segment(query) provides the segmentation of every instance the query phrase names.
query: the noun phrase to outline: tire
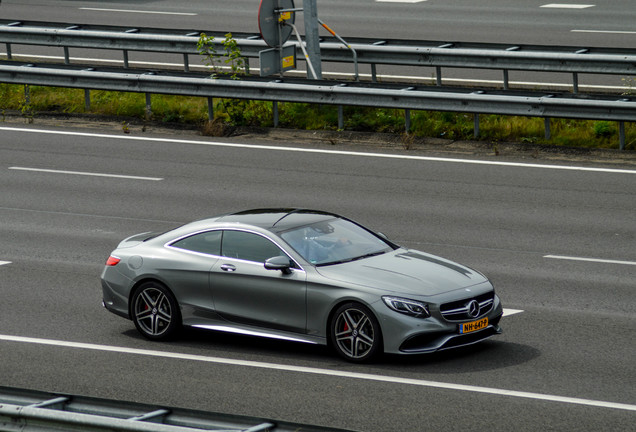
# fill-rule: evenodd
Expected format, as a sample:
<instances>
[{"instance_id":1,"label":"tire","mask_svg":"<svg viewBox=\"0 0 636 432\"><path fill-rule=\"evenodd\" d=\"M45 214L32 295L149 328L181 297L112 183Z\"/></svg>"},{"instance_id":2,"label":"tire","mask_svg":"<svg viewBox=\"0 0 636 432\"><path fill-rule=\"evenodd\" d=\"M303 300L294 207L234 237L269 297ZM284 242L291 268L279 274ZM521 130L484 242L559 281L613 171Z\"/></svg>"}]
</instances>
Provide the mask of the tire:
<instances>
[{"instance_id":1,"label":"tire","mask_svg":"<svg viewBox=\"0 0 636 432\"><path fill-rule=\"evenodd\" d=\"M168 288L157 282L145 282L136 289L133 295L131 305L131 317L138 331L145 337L152 340L166 340L173 336L181 327L181 317L178 304L174 296Z\"/></svg>"},{"instance_id":2,"label":"tire","mask_svg":"<svg viewBox=\"0 0 636 432\"><path fill-rule=\"evenodd\" d=\"M351 302L340 306L335 312L330 323L330 333L332 345L340 356L349 361L354 362L363 362L368 361L376 356L382 351L383 347L381 330L377 320L371 311L366 307L358 303Z\"/></svg>"}]
</instances>

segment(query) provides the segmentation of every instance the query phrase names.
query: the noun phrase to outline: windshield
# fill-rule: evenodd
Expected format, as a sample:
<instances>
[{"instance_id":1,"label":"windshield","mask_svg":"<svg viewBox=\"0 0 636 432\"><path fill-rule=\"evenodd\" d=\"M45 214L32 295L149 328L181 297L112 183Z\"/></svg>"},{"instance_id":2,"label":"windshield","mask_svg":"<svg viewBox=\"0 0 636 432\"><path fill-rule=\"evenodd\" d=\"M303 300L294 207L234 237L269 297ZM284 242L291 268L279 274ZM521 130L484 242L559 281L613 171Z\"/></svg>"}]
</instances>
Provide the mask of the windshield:
<instances>
[{"instance_id":1,"label":"windshield","mask_svg":"<svg viewBox=\"0 0 636 432\"><path fill-rule=\"evenodd\" d=\"M290 230L281 234L282 238L298 253L307 261L315 265L325 265L336 264L363 258L384 253L393 249L390 245L363 228L347 220L335 218L327 221L323 221Z\"/></svg>"}]
</instances>

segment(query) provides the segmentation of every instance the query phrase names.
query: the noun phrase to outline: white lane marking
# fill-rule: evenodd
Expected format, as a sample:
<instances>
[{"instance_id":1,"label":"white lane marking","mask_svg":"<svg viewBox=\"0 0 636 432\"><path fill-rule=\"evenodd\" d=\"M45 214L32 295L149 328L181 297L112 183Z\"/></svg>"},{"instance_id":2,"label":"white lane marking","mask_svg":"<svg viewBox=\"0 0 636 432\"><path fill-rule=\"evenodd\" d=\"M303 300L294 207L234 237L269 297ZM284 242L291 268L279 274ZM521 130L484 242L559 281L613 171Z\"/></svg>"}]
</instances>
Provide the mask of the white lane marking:
<instances>
[{"instance_id":1,"label":"white lane marking","mask_svg":"<svg viewBox=\"0 0 636 432\"><path fill-rule=\"evenodd\" d=\"M636 34L636 31L631 31L609 30L594 30L578 29L574 29L570 31L572 32L585 33L590 33L611 34Z\"/></svg>"},{"instance_id":2,"label":"white lane marking","mask_svg":"<svg viewBox=\"0 0 636 432\"><path fill-rule=\"evenodd\" d=\"M215 147L243 148L248 149L323 154L392 159L443 162L514 167L560 170L625 174L636 174L636 170L589 167L556 165L533 164L512 162L477 160L408 155L375 153L335 150L289 147L265 145L189 140L130 136L125 136L77 132L32 129L5 127L0 127L0 130L46 134L129 140L152 142L174 143L209 146Z\"/></svg>"},{"instance_id":3,"label":"white lane marking","mask_svg":"<svg viewBox=\"0 0 636 432\"><path fill-rule=\"evenodd\" d=\"M589 4L569 4L553 3L551 4L546 4L539 7L544 8L551 8L572 9L582 9L594 7L597 5Z\"/></svg>"},{"instance_id":4,"label":"white lane marking","mask_svg":"<svg viewBox=\"0 0 636 432\"><path fill-rule=\"evenodd\" d=\"M636 261L628 261L612 260L592 258L576 257L569 256L549 255L545 255L544 258L551 259L565 260L578 261L600 263L614 264L625 265L636 265Z\"/></svg>"},{"instance_id":5,"label":"white lane marking","mask_svg":"<svg viewBox=\"0 0 636 432\"><path fill-rule=\"evenodd\" d=\"M506 317L524 312L524 310L520 310L504 308L503 311L503 317Z\"/></svg>"},{"instance_id":6,"label":"white lane marking","mask_svg":"<svg viewBox=\"0 0 636 432\"><path fill-rule=\"evenodd\" d=\"M467 385L371 374L342 371L327 369L252 361L178 353L103 345L24 337L5 335L0 335L0 340L11 342L17 342L80 349L148 356L163 358L194 361L236 366L240 366L265 369L356 379L378 382L419 386L468 392L555 402L615 409L630 411L636 411L636 405L553 395Z\"/></svg>"},{"instance_id":7,"label":"white lane marking","mask_svg":"<svg viewBox=\"0 0 636 432\"><path fill-rule=\"evenodd\" d=\"M551 89L556 88L571 89L573 84L565 83L554 83L523 81L509 81L510 86L537 88L546 88ZM429 77L402 75L381 74L377 77L387 80L407 80L414 82L435 83L437 78ZM443 80L446 83L500 85L504 82L500 80L450 78L444 77ZM594 90L613 90L626 92L630 90L629 86L623 85L605 85L579 84L579 89ZM158 67L183 68L183 63L173 63L138 61L131 60L128 64L146 67ZM105 59L74 57L69 58L74 62L101 63L123 65L124 61L116 59ZM64 60L64 57L58 56L32 55L12 53L12 58L16 59L20 58L26 60L31 59L40 60L44 59L57 60ZM346 72L330 72L322 71L323 76L344 77L354 77L354 73ZM297 69L287 72L291 75L306 76L308 71L301 69ZM189 64L190 69L209 70L208 66L195 64ZM360 77L372 78L372 74L360 73ZM6 56L7 52L0 52L0 56ZM221 70L225 69L229 70L229 67L220 67ZM579 30L583 32L586 30Z\"/></svg>"},{"instance_id":8,"label":"white lane marking","mask_svg":"<svg viewBox=\"0 0 636 432\"><path fill-rule=\"evenodd\" d=\"M123 9L96 8L86 7L81 7L78 9L83 10L93 11L108 12L128 13L151 14L170 15L189 16L196 16L197 13L170 12L158 11L131 10Z\"/></svg>"},{"instance_id":9,"label":"white lane marking","mask_svg":"<svg viewBox=\"0 0 636 432\"><path fill-rule=\"evenodd\" d=\"M153 181L159 181L163 180L163 178L122 175L99 173L86 172L70 171L61 170L45 169L22 167L10 167L7 169L14 170L37 172L60 174L101 177L117 178L126 179L138 180Z\"/></svg>"},{"instance_id":10,"label":"white lane marking","mask_svg":"<svg viewBox=\"0 0 636 432\"><path fill-rule=\"evenodd\" d=\"M0 261L0 266L10 264L12 263L9 261Z\"/></svg>"}]
</instances>

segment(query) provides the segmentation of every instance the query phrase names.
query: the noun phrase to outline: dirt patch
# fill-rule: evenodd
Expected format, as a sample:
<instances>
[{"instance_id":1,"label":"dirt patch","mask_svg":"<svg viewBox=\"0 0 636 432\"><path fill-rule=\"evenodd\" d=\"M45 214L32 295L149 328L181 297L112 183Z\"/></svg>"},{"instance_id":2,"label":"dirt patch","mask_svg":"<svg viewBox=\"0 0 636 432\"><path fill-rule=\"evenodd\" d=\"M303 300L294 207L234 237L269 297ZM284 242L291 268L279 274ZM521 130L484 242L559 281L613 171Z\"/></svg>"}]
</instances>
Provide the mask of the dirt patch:
<instances>
[{"instance_id":1,"label":"dirt patch","mask_svg":"<svg viewBox=\"0 0 636 432\"><path fill-rule=\"evenodd\" d=\"M89 129L93 132L130 134L134 135L151 134L165 137L176 136L180 139L193 139L204 136L231 141L238 138L258 144L284 146L306 146L356 151L399 152L406 154L447 157L472 157L481 159L506 161L519 160L530 163L553 162L571 162L622 166L628 168L636 167L636 152L618 150L551 146L528 143L504 142L493 142L477 140L464 140L460 141L437 138L421 138L396 134L343 131L316 131L274 128L230 127L213 122L204 125L176 124L81 114L38 114L30 124L19 113L5 113L1 123L33 128L62 128Z\"/></svg>"}]
</instances>

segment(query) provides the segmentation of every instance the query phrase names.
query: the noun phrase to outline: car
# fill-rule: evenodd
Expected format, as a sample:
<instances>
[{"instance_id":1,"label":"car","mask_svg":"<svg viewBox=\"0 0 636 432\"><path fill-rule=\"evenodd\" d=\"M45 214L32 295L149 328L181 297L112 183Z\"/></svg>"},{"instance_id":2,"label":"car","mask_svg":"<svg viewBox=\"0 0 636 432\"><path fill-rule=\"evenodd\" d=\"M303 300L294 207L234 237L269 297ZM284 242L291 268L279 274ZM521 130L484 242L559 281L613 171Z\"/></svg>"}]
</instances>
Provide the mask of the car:
<instances>
[{"instance_id":1,"label":"car","mask_svg":"<svg viewBox=\"0 0 636 432\"><path fill-rule=\"evenodd\" d=\"M109 311L131 320L141 335L154 341L174 337L182 326L330 346L344 359L354 362L368 361L381 354L421 354L474 344L501 333L502 304L491 283L484 275L463 265L423 252L399 246L380 233L375 232L347 218L330 212L297 208L275 208L240 211L193 222L163 233L142 233L125 238L109 256L101 276L104 307Z\"/></svg>"}]
</instances>

